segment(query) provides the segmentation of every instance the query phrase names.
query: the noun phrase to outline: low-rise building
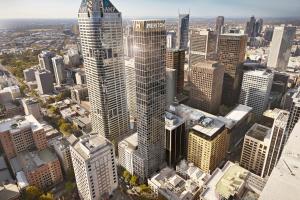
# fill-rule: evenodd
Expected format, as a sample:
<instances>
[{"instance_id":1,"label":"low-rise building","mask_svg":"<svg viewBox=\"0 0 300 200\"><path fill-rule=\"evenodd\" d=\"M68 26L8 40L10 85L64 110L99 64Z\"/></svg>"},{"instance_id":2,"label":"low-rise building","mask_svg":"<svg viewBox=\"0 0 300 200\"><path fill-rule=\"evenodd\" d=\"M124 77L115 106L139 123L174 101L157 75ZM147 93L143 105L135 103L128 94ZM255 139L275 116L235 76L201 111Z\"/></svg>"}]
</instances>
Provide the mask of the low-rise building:
<instances>
[{"instance_id":1,"label":"low-rise building","mask_svg":"<svg viewBox=\"0 0 300 200\"><path fill-rule=\"evenodd\" d=\"M42 189L46 189L60 183L63 179L60 163L55 153L47 148L42 150L29 152L25 151L20 153L14 158L10 159L10 163L12 170L15 175L19 172L23 172L29 185L33 185L37 187Z\"/></svg>"},{"instance_id":2,"label":"low-rise building","mask_svg":"<svg viewBox=\"0 0 300 200\"><path fill-rule=\"evenodd\" d=\"M200 195L200 200L217 200L222 199L226 200L235 199L258 199L259 195L261 192L266 182L267 181L243 168L238 165L228 161L222 169L218 168L213 172L209 178L204 184L203 190Z\"/></svg>"},{"instance_id":3,"label":"low-rise building","mask_svg":"<svg viewBox=\"0 0 300 200\"><path fill-rule=\"evenodd\" d=\"M77 103L78 104L79 104L83 101L86 101L88 98L88 90L86 85L77 85L71 88L71 99Z\"/></svg>"},{"instance_id":4,"label":"low-rise building","mask_svg":"<svg viewBox=\"0 0 300 200\"><path fill-rule=\"evenodd\" d=\"M19 153L26 151L35 149L42 150L47 148L47 143L46 136L44 130L42 126L31 114L27 116L17 116L13 118L0 121L0 138L1 144L5 154L8 159L15 157Z\"/></svg>"}]
</instances>

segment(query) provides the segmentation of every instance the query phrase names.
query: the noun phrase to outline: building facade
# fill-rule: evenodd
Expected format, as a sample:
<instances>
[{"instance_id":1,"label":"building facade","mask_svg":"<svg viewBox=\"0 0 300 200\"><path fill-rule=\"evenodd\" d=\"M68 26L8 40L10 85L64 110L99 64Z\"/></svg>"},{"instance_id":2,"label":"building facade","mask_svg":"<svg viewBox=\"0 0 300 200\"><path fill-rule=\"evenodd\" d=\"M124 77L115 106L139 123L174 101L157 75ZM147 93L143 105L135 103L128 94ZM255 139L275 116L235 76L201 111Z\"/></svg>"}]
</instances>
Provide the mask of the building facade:
<instances>
[{"instance_id":1,"label":"building facade","mask_svg":"<svg viewBox=\"0 0 300 200\"><path fill-rule=\"evenodd\" d=\"M192 77L191 82L190 99L192 107L214 114L216 114L219 112L219 108L221 103L224 72L224 66L216 62L208 61L204 61L192 66L191 73Z\"/></svg>"},{"instance_id":2,"label":"building facade","mask_svg":"<svg viewBox=\"0 0 300 200\"><path fill-rule=\"evenodd\" d=\"M240 165L251 172L259 176L263 176L263 171L265 163L266 162L269 149L271 132L271 129L265 126L258 124L254 124L247 133L244 139L243 148L241 157L240 161Z\"/></svg>"},{"instance_id":3,"label":"building facade","mask_svg":"<svg viewBox=\"0 0 300 200\"><path fill-rule=\"evenodd\" d=\"M54 83L53 79L53 75L50 71L46 70L35 71L35 76L37 84L37 88L40 94L44 95L47 94L53 94L54 90L54 88L53 83Z\"/></svg>"},{"instance_id":4,"label":"building facade","mask_svg":"<svg viewBox=\"0 0 300 200\"><path fill-rule=\"evenodd\" d=\"M299 121L300 117L300 89L298 89L298 90L292 97L292 104L290 110L290 115L288 121L288 125L287 129L289 135L293 130L295 126Z\"/></svg>"},{"instance_id":5,"label":"building facade","mask_svg":"<svg viewBox=\"0 0 300 200\"><path fill-rule=\"evenodd\" d=\"M111 140L118 141L125 137L128 133L129 127L129 116L127 107L125 81L125 72L123 54L124 56L123 47L122 20L121 13L113 5L109 0L83 0L79 11L78 18L83 56L89 94L89 100L91 104L91 119L93 131Z\"/></svg>"},{"instance_id":6,"label":"building facade","mask_svg":"<svg viewBox=\"0 0 300 200\"><path fill-rule=\"evenodd\" d=\"M134 173L144 180L152 175L156 171L159 169L164 160L163 144L164 122L163 116L165 112L166 86L166 32L165 21L161 20L139 20L134 22L134 46L136 47L135 56L136 85L137 99L137 122L138 144L138 150L135 154L134 159Z\"/></svg>"},{"instance_id":7,"label":"building facade","mask_svg":"<svg viewBox=\"0 0 300 200\"><path fill-rule=\"evenodd\" d=\"M177 40L177 48L180 49L185 49L185 51L188 47L189 35L189 14L180 14L178 19L178 23Z\"/></svg>"},{"instance_id":8,"label":"building facade","mask_svg":"<svg viewBox=\"0 0 300 200\"><path fill-rule=\"evenodd\" d=\"M225 71L223 83L222 104L229 106L235 105L238 101L242 75L242 70L240 64L244 61L247 41L247 35L231 34L224 34L219 36L218 45L218 59L221 64L225 66Z\"/></svg>"},{"instance_id":9,"label":"building facade","mask_svg":"<svg viewBox=\"0 0 300 200\"><path fill-rule=\"evenodd\" d=\"M255 115L257 119L261 118L264 112L267 108L273 80L274 75L272 72L264 71L248 71L244 73L239 103L253 108L253 112Z\"/></svg>"},{"instance_id":10,"label":"building facade","mask_svg":"<svg viewBox=\"0 0 300 200\"><path fill-rule=\"evenodd\" d=\"M221 34L222 34L222 30L224 25L224 16L218 16L216 19L216 26L215 31L218 35Z\"/></svg>"},{"instance_id":11,"label":"building facade","mask_svg":"<svg viewBox=\"0 0 300 200\"><path fill-rule=\"evenodd\" d=\"M290 58L293 39L295 38L296 31L296 27L292 26L287 26L281 25L283 26L278 26L274 28L274 31L272 40L271 45L267 66L273 68L274 68L279 71L285 71L287 68L289 62L289 58Z\"/></svg>"},{"instance_id":12,"label":"building facade","mask_svg":"<svg viewBox=\"0 0 300 200\"><path fill-rule=\"evenodd\" d=\"M130 116L136 119L137 118L137 114L136 97L136 79L135 64L134 59L129 59L131 60L125 60L125 69L126 83L127 101L129 112Z\"/></svg>"},{"instance_id":13,"label":"building facade","mask_svg":"<svg viewBox=\"0 0 300 200\"><path fill-rule=\"evenodd\" d=\"M55 81L57 85L62 85L60 84L64 83L65 79L65 71L64 60L62 56L56 56L52 58L53 68L55 79Z\"/></svg>"},{"instance_id":14,"label":"building facade","mask_svg":"<svg viewBox=\"0 0 300 200\"><path fill-rule=\"evenodd\" d=\"M97 134L92 135L86 135L80 138L76 143L71 146L71 156L78 190L80 198L87 200L107 199L112 193L118 186L118 181L114 150L113 144L103 137Z\"/></svg>"}]
</instances>

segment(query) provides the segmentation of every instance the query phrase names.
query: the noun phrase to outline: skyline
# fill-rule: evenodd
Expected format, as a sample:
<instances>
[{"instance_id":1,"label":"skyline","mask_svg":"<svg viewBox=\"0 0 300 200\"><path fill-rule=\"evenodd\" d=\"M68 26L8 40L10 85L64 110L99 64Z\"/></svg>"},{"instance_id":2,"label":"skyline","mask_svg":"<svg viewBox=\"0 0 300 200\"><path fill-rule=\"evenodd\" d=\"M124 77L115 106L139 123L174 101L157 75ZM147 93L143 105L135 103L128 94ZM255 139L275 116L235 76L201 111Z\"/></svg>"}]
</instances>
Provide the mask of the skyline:
<instances>
[{"instance_id":1,"label":"skyline","mask_svg":"<svg viewBox=\"0 0 300 200\"><path fill-rule=\"evenodd\" d=\"M196 0L189 0L182 2L179 0L166 0L162 2L158 0L112 0L112 2L122 13L124 17L173 17L177 16L179 11L182 13L186 13L190 11L191 17L199 17L208 18L220 15L231 18L254 15L260 17L300 17L300 5L297 0L287 0L283 2L278 0L273 1L271 0L261 1L257 0L241 2L238 0L230 0L226 1L222 0L204 0L200 2ZM41 1L37 0L27 0L21 2L17 0L11 0L0 3L0 19L19 19L26 18L47 19L51 18L56 19L68 18L72 19L77 18L78 7L80 6L81 0L45 0ZM170 1L172 1L172 5L170 5Z\"/></svg>"}]
</instances>

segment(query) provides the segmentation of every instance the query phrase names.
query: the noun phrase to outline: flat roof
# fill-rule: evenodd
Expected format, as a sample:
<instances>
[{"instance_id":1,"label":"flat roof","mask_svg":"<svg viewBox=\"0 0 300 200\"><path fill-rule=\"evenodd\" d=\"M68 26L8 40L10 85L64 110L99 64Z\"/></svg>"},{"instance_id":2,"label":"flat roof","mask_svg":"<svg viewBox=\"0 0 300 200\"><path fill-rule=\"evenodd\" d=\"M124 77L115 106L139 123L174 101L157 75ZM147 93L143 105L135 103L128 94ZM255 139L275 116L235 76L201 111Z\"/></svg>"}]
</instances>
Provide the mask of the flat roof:
<instances>
[{"instance_id":1,"label":"flat roof","mask_svg":"<svg viewBox=\"0 0 300 200\"><path fill-rule=\"evenodd\" d=\"M28 127L31 127L32 131L36 131L41 129L43 128L41 124L37 121L33 115L28 115L26 116L17 116L13 118L7 119L0 121L0 130L1 132L12 131Z\"/></svg>"},{"instance_id":2,"label":"flat roof","mask_svg":"<svg viewBox=\"0 0 300 200\"><path fill-rule=\"evenodd\" d=\"M256 139L262 141L269 136L270 136L271 130L271 128L261 125L256 123L257 124L255 124L250 128L246 134L248 136Z\"/></svg>"},{"instance_id":3,"label":"flat roof","mask_svg":"<svg viewBox=\"0 0 300 200\"><path fill-rule=\"evenodd\" d=\"M235 123L239 122L242 119L247 115L254 109L250 107L245 105L240 104L237 106L225 116L225 118L231 120Z\"/></svg>"},{"instance_id":4,"label":"flat roof","mask_svg":"<svg viewBox=\"0 0 300 200\"><path fill-rule=\"evenodd\" d=\"M214 136L215 134L219 132L220 129L224 128L225 125L224 122L222 122L218 120L213 120L211 124L207 126L204 126L200 124L198 124L192 127L192 129L198 132L206 135L210 137Z\"/></svg>"},{"instance_id":5,"label":"flat roof","mask_svg":"<svg viewBox=\"0 0 300 200\"><path fill-rule=\"evenodd\" d=\"M300 122L298 122L290 135L288 141L285 146L281 157L278 163L272 172L265 187L261 193L260 200L269 200L278 199L291 200L295 200L295 198L300 196L300 192L299 188L300 184L300 139L299 135L300 131Z\"/></svg>"}]
</instances>

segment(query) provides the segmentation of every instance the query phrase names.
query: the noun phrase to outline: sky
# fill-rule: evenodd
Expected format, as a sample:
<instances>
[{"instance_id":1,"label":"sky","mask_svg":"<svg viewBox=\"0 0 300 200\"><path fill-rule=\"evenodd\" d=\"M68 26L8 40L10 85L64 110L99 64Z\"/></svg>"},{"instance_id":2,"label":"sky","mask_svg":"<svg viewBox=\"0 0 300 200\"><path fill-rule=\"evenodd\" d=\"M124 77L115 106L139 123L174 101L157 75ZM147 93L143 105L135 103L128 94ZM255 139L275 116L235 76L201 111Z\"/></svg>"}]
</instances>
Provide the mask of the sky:
<instances>
[{"instance_id":1,"label":"sky","mask_svg":"<svg viewBox=\"0 0 300 200\"><path fill-rule=\"evenodd\" d=\"M300 5L299 0L111 0L118 10L122 12L124 17L174 17L178 15L178 11L182 12L187 12L190 10L191 17L214 17L220 15L227 17L248 17L252 15L259 17L300 17ZM80 5L81 0L0 0L0 19L29 18L76 18L78 9Z\"/></svg>"}]
</instances>

